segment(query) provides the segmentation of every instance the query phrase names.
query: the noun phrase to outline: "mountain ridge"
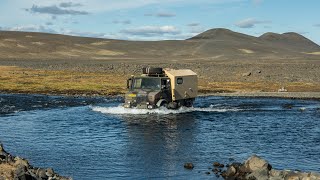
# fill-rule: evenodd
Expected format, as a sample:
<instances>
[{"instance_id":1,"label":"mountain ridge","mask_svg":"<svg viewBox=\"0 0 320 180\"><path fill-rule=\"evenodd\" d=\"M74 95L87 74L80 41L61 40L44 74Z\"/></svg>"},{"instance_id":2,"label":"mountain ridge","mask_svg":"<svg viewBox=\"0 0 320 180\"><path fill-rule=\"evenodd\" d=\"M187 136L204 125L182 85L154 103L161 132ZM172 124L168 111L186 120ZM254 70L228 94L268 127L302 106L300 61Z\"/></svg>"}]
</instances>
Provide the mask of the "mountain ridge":
<instances>
[{"instance_id":1,"label":"mountain ridge","mask_svg":"<svg viewBox=\"0 0 320 180\"><path fill-rule=\"evenodd\" d=\"M121 58L137 59L146 58L156 59L160 58L173 59L207 58L228 59L280 59L319 58L320 46L304 36L297 33L291 32L280 34L269 32L257 37L222 28L216 28L204 32L185 40L144 41L131 41L111 39L82 37L57 34L30 32L4 31L0 31L0 58L11 59L80 59L101 59L101 60Z\"/></svg>"}]
</instances>

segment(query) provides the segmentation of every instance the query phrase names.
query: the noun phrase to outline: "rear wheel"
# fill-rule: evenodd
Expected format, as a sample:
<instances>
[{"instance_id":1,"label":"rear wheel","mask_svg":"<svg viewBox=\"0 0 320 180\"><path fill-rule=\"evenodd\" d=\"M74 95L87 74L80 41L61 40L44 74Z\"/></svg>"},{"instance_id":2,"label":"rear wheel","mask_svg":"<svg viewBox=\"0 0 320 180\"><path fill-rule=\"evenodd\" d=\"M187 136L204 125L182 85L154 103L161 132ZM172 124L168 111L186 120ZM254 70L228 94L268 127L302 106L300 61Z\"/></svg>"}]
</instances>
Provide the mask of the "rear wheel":
<instances>
[{"instance_id":1,"label":"rear wheel","mask_svg":"<svg viewBox=\"0 0 320 180\"><path fill-rule=\"evenodd\" d=\"M188 107L192 107L193 105L194 99L188 99L183 101L183 106Z\"/></svg>"}]
</instances>

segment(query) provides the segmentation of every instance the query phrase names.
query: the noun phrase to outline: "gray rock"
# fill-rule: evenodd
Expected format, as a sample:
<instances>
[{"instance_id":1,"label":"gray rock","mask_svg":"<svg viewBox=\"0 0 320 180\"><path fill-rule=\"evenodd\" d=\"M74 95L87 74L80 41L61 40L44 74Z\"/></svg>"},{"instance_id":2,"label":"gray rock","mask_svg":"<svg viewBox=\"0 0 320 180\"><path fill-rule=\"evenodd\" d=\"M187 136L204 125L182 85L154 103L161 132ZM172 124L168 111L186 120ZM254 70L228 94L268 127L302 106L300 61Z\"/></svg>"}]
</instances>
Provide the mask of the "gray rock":
<instances>
[{"instance_id":1,"label":"gray rock","mask_svg":"<svg viewBox=\"0 0 320 180\"><path fill-rule=\"evenodd\" d=\"M300 176L299 173L298 173L291 172L287 174L284 179L287 180L300 180Z\"/></svg>"},{"instance_id":2,"label":"gray rock","mask_svg":"<svg viewBox=\"0 0 320 180\"><path fill-rule=\"evenodd\" d=\"M46 174L46 170L42 168L38 168L38 171L37 169L36 174L39 178L46 179L48 178Z\"/></svg>"},{"instance_id":3,"label":"gray rock","mask_svg":"<svg viewBox=\"0 0 320 180\"><path fill-rule=\"evenodd\" d=\"M320 173L312 172L310 173L310 177L316 177L320 179Z\"/></svg>"},{"instance_id":4,"label":"gray rock","mask_svg":"<svg viewBox=\"0 0 320 180\"><path fill-rule=\"evenodd\" d=\"M272 177L276 178L280 178L284 179L284 177L289 173L287 171L283 171L271 169L269 172L269 176Z\"/></svg>"},{"instance_id":5,"label":"gray rock","mask_svg":"<svg viewBox=\"0 0 320 180\"><path fill-rule=\"evenodd\" d=\"M235 167L231 165L232 166L228 166L230 167L228 168L225 175L228 177L236 176L234 175L238 172L237 171Z\"/></svg>"},{"instance_id":6,"label":"gray rock","mask_svg":"<svg viewBox=\"0 0 320 180\"><path fill-rule=\"evenodd\" d=\"M53 177L55 173L54 172L52 168L48 168L46 171L46 175L49 177Z\"/></svg>"},{"instance_id":7,"label":"gray rock","mask_svg":"<svg viewBox=\"0 0 320 180\"><path fill-rule=\"evenodd\" d=\"M254 171L245 177L247 178L245 179L251 179L264 180L268 180L269 178L268 170L264 168L261 169L259 169Z\"/></svg>"},{"instance_id":8,"label":"gray rock","mask_svg":"<svg viewBox=\"0 0 320 180\"><path fill-rule=\"evenodd\" d=\"M15 163L13 163L17 166L22 165L26 167L27 169L29 166L29 162L28 161L24 159L19 157L15 157L14 160Z\"/></svg>"},{"instance_id":9,"label":"gray rock","mask_svg":"<svg viewBox=\"0 0 320 180\"><path fill-rule=\"evenodd\" d=\"M251 156L247 161L246 159L244 166L251 172L253 172L257 170L262 169L262 168L267 170L271 170L272 167L271 166L267 161L263 159L256 155Z\"/></svg>"},{"instance_id":10,"label":"gray rock","mask_svg":"<svg viewBox=\"0 0 320 180\"><path fill-rule=\"evenodd\" d=\"M14 172L14 179L23 180L31 180L33 179L31 175L27 173L27 168L24 166L20 164L19 164Z\"/></svg>"},{"instance_id":11,"label":"gray rock","mask_svg":"<svg viewBox=\"0 0 320 180\"><path fill-rule=\"evenodd\" d=\"M184 166L184 168L189 169L193 169L194 167L195 166L191 163L185 163Z\"/></svg>"},{"instance_id":12,"label":"gray rock","mask_svg":"<svg viewBox=\"0 0 320 180\"><path fill-rule=\"evenodd\" d=\"M250 76L251 76L252 73L251 72L247 72L242 74L243 77Z\"/></svg>"},{"instance_id":13,"label":"gray rock","mask_svg":"<svg viewBox=\"0 0 320 180\"><path fill-rule=\"evenodd\" d=\"M218 162L214 162L213 165L215 167L219 167L220 165L220 163Z\"/></svg>"}]
</instances>

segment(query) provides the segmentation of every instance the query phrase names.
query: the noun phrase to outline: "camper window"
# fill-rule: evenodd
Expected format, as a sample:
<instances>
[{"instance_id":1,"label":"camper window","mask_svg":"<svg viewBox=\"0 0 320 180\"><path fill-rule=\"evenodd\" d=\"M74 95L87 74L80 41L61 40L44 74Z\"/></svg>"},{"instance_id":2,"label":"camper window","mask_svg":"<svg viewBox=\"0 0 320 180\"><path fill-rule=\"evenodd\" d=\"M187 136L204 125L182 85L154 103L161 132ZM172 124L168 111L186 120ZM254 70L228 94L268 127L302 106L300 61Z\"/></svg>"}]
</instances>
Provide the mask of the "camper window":
<instances>
[{"instance_id":1,"label":"camper window","mask_svg":"<svg viewBox=\"0 0 320 180\"><path fill-rule=\"evenodd\" d=\"M183 78L177 78L177 84L183 84Z\"/></svg>"}]
</instances>

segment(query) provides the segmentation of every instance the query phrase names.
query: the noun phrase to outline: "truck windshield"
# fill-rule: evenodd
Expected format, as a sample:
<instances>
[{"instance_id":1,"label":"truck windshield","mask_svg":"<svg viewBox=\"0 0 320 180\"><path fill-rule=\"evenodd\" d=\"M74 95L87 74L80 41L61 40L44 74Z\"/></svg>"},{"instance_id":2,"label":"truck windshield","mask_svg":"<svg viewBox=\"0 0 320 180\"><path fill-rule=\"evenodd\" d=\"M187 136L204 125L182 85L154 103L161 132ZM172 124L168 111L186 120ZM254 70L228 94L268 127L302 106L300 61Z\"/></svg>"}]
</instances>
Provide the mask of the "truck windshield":
<instances>
[{"instance_id":1,"label":"truck windshield","mask_svg":"<svg viewBox=\"0 0 320 180\"><path fill-rule=\"evenodd\" d=\"M161 83L160 78L135 78L134 80L134 84L133 88L136 89L145 89L160 90L161 88Z\"/></svg>"}]
</instances>

